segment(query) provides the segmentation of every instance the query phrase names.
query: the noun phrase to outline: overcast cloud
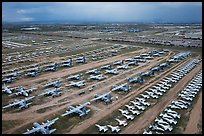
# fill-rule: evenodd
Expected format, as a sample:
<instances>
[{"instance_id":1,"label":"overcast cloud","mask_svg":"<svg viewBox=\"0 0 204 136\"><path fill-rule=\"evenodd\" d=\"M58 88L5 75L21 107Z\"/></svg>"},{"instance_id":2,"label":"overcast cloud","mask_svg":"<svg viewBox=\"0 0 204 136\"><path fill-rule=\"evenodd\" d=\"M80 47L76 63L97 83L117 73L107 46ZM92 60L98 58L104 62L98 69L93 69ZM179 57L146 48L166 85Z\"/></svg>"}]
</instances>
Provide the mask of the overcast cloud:
<instances>
[{"instance_id":1,"label":"overcast cloud","mask_svg":"<svg viewBox=\"0 0 204 136\"><path fill-rule=\"evenodd\" d=\"M116 2L56 2L3 2L2 7L2 14L3 22L30 22L34 21L43 22L50 22L54 21L63 22L150 22L154 21L159 22L166 22L185 23L200 22L201 24L202 18L202 2Z\"/></svg>"}]
</instances>

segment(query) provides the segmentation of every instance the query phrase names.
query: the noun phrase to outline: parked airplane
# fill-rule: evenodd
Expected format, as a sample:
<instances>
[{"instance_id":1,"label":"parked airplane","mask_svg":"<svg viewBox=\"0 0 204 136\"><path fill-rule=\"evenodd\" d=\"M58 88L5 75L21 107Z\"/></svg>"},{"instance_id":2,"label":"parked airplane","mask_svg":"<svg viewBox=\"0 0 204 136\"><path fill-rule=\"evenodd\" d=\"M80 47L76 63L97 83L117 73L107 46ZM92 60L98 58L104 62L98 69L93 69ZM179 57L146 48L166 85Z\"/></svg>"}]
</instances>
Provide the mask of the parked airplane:
<instances>
[{"instance_id":1,"label":"parked airplane","mask_svg":"<svg viewBox=\"0 0 204 136\"><path fill-rule=\"evenodd\" d=\"M106 78L102 75L104 74L99 74L101 75L91 75L90 74L89 79L101 80Z\"/></svg>"},{"instance_id":2,"label":"parked airplane","mask_svg":"<svg viewBox=\"0 0 204 136\"><path fill-rule=\"evenodd\" d=\"M83 80L81 81L75 82L71 81L73 82L70 82L70 86L78 87L85 86L85 81Z\"/></svg>"},{"instance_id":3,"label":"parked airplane","mask_svg":"<svg viewBox=\"0 0 204 136\"><path fill-rule=\"evenodd\" d=\"M96 74L100 73L100 70L96 69L91 69L93 70L89 70L85 73L88 74Z\"/></svg>"},{"instance_id":4,"label":"parked airplane","mask_svg":"<svg viewBox=\"0 0 204 136\"><path fill-rule=\"evenodd\" d=\"M76 59L76 63L85 63L86 59L85 60L85 56L81 56L83 57L80 57Z\"/></svg>"},{"instance_id":5,"label":"parked airplane","mask_svg":"<svg viewBox=\"0 0 204 136\"><path fill-rule=\"evenodd\" d=\"M163 124L159 122L157 124L162 127L165 131L167 130L171 132L173 129L173 127L172 126L168 124L166 125L167 124Z\"/></svg>"},{"instance_id":6,"label":"parked airplane","mask_svg":"<svg viewBox=\"0 0 204 136\"><path fill-rule=\"evenodd\" d=\"M37 89L38 88L34 88L28 89L26 90L24 87L20 86L18 88L18 92L10 94L9 96L17 96L22 95L26 97L28 97L30 92L31 92Z\"/></svg>"},{"instance_id":7,"label":"parked airplane","mask_svg":"<svg viewBox=\"0 0 204 136\"><path fill-rule=\"evenodd\" d=\"M62 92L56 92L62 88L52 88L54 89L49 89L38 95L39 96L43 96L41 95L46 96L50 96L51 94L52 97L61 96Z\"/></svg>"},{"instance_id":8,"label":"parked airplane","mask_svg":"<svg viewBox=\"0 0 204 136\"><path fill-rule=\"evenodd\" d=\"M71 75L66 79L74 79L78 80L82 77L81 76L80 74L75 74L77 75Z\"/></svg>"},{"instance_id":9,"label":"parked airplane","mask_svg":"<svg viewBox=\"0 0 204 136\"><path fill-rule=\"evenodd\" d=\"M116 69L111 69L113 70L107 70L106 69L105 74L118 74L120 72Z\"/></svg>"},{"instance_id":10,"label":"parked airplane","mask_svg":"<svg viewBox=\"0 0 204 136\"><path fill-rule=\"evenodd\" d=\"M128 78L128 82L133 83L138 83L136 82L143 83L145 81L143 77L141 76L137 76L139 77L134 77Z\"/></svg>"},{"instance_id":11,"label":"parked airplane","mask_svg":"<svg viewBox=\"0 0 204 136\"><path fill-rule=\"evenodd\" d=\"M63 81L60 80L56 80L54 81L50 81L43 86L45 87L47 87L51 86L56 87L60 87L61 86L61 82Z\"/></svg>"},{"instance_id":12,"label":"parked airplane","mask_svg":"<svg viewBox=\"0 0 204 136\"><path fill-rule=\"evenodd\" d=\"M89 101L101 100L105 102L106 104L111 101L112 101L112 96L110 95L111 91L109 92L108 92L104 94L100 95L101 94L95 94L94 96L95 98Z\"/></svg>"},{"instance_id":13,"label":"parked airplane","mask_svg":"<svg viewBox=\"0 0 204 136\"><path fill-rule=\"evenodd\" d=\"M162 119L170 123L171 124L175 124L176 126L177 122L174 118L168 118L162 117Z\"/></svg>"},{"instance_id":14,"label":"parked airplane","mask_svg":"<svg viewBox=\"0 0 204 136\"><path fill-rule=\"evenodd\" d=\"M95 125L97 128L98 126L99 132L103 131L105 133L107 130L108 132L108 127L107 126L103 126L96 124Z\"/></svg>"},{"instance_id":15,"label":"parked airplane","mask_svg":"<svg viewBox=\"0 0 204 136\"><path fill-rule=\"evenodd\" d=\"M134 61L128 62L127 66L128 65L129 66L134 65L138 66L139 65L137 61L136 60Z\"/></svg>"},{"instance_id":16,"label":"parked airplane","mask_svg":"<svg viewBox=\"0 0 204 136\"><path fill-rule=\"evenodd\" d=\"M4 84L4 86L2 86L2 91L8 94L12 94L12 90L14 90L14 88L10 88Z\"/></svg>"},{"instance_id":17,"label":"parked airplane","mask_svg":"<svg viewBox=\"0 0 204 136\"><path fill-rule=\"evenodd\" d=\"M63 67L71 67L72 65L72 59L70 57L70 59L63 61L61 65Z\"/></svg>"},{"instance_id":18,"label":"parked airplane","mask_svg":"<svg viewBox=\"0 0 204 136\"><path fill-rule=\"evenodd\" d=\"M156 130L164 132L165 130L157 125L158 124L153 124L155 125L150 125L149 128L153 130Z\"/></svg>"},{"instance_id":19,"label":"parked airplane","mask_svg":"<svg viewBox=\"0 0 204 136\"><path fill-rule=\"evenodd\" d=\"M55 63L51 63L53 64L50 64L46 67L44 71L56 71L57 67L57 64Z\"/></svg>"},{"instance_id":20,"label":"parked airplane","mask_svg":"<svg viewBox=\"0 0 204 136\"><path fill-rule=\"evenodd\" d=\"M136 108L140 110L144 110L147 109L143 106L135 105L133 106L138 107Z\"/></svg>"},{"instance_id":21,"label":"parked airplane","mask_svg":"<svg viewBox=\"0 0 204 136\"><path fill-rule=\"evenodd\" d=\"M112 69L112 66L111 65L105 65L100 67L102 68L100 69L110 69L108 70Z\"/></svg>"},{"instance_id":22,"label":"parked airplane","mask_svg":"<svg viewBox=\"0 0 204 136\"><path fill-rule=\"evenodd\" d=\"M124 106L128 108L128 110L134 110L136 108L134 106L126 105Z\"/></svg>"},{"instance_id":23,"label":"parked airplane","mask_svg":"<svg viewBox=\"0 0 204 136\"><path fill-rule=\"evenodd\" d=\"M118 66L117 69L128 69L130 67L127 65L120 65L122 66Z\"/></svg>"},{"instance_id":24,"label":"parked airplane","mask_svg":"<svg viewBox=\"0 0 204 136\"><path fill-rule=\"evenodd\" d=\"M5 83L9 83L13 82L16 78L17 77L10 77L2 79L2 82Z\"/></svg>"},{"instance_id":25,"label":"parked airplane","mask_svg":"<svg viewBox=\"0 0 204 136\"><path fill-rule=\"evenodd\" d=\"M148 131L145 129L143 133L144 134L153 134L152 131L148 130L150 131Z\"/></svg>"},{"instance_id":26,"label":"parked airplane","mask_svg":"<svg viewBox=\"0 0 204 136\"><path fill-rule=\"evenodd\" d=\"M126 83L123 83L125 84L117 85L112 86L112 91L125 91L126 92L130 90L130 86Z\"/></svg>"},{"instance_id":27,"label":"parked airplane","mask_svg":"<svg viewBox=\"0 0 204 136\"><path fill-rule=\"evenodd\" d=\"M120 114L129 114L129 111L128 110L124 110L120 109L118 110L122 113Z\"/></svg>"},{"instance_id":28,"label":"parked airplane","mask_svg":"<svg viewBox=\"0 0 204 136\"><path fill-rule=\"evenodd\" d=\"M114 132L119 132L120 131L120 127L119 126L115 126L107 125L110 129L111 127L111 131Z\"/></svg>"},{"instance_id":29,"label":"parked airplane","mask_svg":"<svg viewBox=\"0 0 204 136\"><path fill-rule=\"evenodd\" d=\"M35 97L36 96L33 96L31 97L19 100L15 99L17 100L15 100L11 103L3 107L3 109L11 107L15 107L16 106L20 109L26 108L32 103L27 103L28 101Z\"/></svg>"},{"instance_id":30,"label":"parked airplane","mask_svg":"<svg viewBox=\"0 0 204 136\"><path fill-rule=\"evenodd\" d=\"M56 122L59 118L56 118L50 121L48 119L46 123L42 123L41 126L39 123L35 122L33 124L34 128L33 126L31 130L27 129L27 132L23 133L24 134L32 134L39 133L46 134L50 134L56 131L56 129L51 129L50 131L50 126Z\"/></svg>"},{"instance_id":31,"label":"parked airplane","mask_svg":"<svg viewBox=\"0 0 204 136\"><path fill-rule=\"evenodd\" d=\"M129 109L129 110L133 115L137 114L135 115L139 115L141 112L137 110L133 110Z\"/></svg>"},{"instance_id":32,"label":"parked airplane","mask_svg":"<svg viewBox=\"0 0 204 136\"><path fill-rule=\"evenodd\" d=\"M134 116L130 114L130 115L125 114L121 114L128 120L133 120L134 118Z\"/></svg>"},{"instance_id":33,"label":"parked airplane","mask_svg":"<svg viewBox=\"0 0 204 136\"><path fill-rule=\"evenodd\" d=\"M90 112L90 109L87 110L85 106L91 103L89 102L87 102L83 104L81 106L81 104L78 106L73 107L75 106L69 106L67 111L65 111L67 112L61 115L62 117L70 114L75 113L79 114L80 117L85 115L89 113L87 112Z\"/></svg>"},{"instance_id":34,"label":"parked airplane","mask_svg":"<svg viewBox=\"0 0 204 136\"><path fill-rule=\"evenodd\" d=\"M121 60L113 62L113 65L122 65L123 64L123 60Z\"/></svg>"},{"instance_id":35,"label":"parked airplane","mask_svg":"<svg viewBox=\"0 0 204 136\"><path fill-rule=\"evenodd\" d=\"M143 94L139 94L145 99L149 99L150 97L150 96L146 94L147 95Z\"/></svg>"},{"instance_id":36,"label":"parked airplane","mask_svg":"<svg viewBox=\"0 0 204 136\"><path fill-rule=\"evenodd\" d=\"M127 124L126 120L120 120L116 118L115 120L118 121L119 125L122 126L120 125L127 126Z\"/></svg>"}]
</instances>

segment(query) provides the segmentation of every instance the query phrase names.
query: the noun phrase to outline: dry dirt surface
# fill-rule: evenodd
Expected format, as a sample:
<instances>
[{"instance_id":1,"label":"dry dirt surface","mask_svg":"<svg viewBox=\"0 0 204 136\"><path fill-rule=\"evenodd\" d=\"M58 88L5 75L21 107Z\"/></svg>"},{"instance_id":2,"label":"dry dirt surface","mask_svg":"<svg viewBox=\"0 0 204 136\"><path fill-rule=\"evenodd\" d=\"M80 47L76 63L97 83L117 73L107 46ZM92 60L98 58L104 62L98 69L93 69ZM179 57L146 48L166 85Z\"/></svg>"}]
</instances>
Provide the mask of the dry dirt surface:
<instances>
[{"instance_id":1,"label":"dry dirt surface","mask_svg":"<svg viewBox=\"0 0 204 136\"><path fill-rule=\"evenodd\" d=\"M192 110L191 111L189 120L184 132L184 134L198 134L199 132L199 130L197 126L199 122L200 118L202 121L202 90L200 94L199 93L199 98L197 102L194 106Z\"/></svg>"},{"instance_id":2,"label":"dry dirt surface","mask_svg":"<svg viewBox=\"0 0 204 136\"><path fill-rule=\"evenodd\" d=\"M142 117L137 120L138 121L134 123L129 126L123 131L122 130L122 134L138 134L140 131L149 126L152 121L157 117L159 113L165 109L165 107L169 105L172 100L176 97L178 92L183 88L184 88L186 84L187 84L189 80L191 80L202 67L202 65L197 65L196 68L195 68L178 82L173 88L169 90L165 97L162 97L160 101L155 105L144 113Z\"/></svg>"},{"instance_id":3,"label":"dry dirt surface","mask_svg":"<svg viewBox=\"0 0 204 136\"><path fill-rule=\"evenodd\" d=\"M59 70L55 72L50 72L46 74L45 74L35 77L28 79L20 79L16 81L13 83L9 84L10 87L16 87L14 86L24 85L33 84L35 82L42 81L40 80L45 80L53 78L59 78L64 76L67 75L82 71L86 70L103 65L114 62L115 61L122 60L120 59L125 59L131 56L135 53L139 53L148 51L150 49L148 48L144 49L138 50L137 51L131 52L124 54L113 57L103 60L103 62L99 61L97 61L85 64L78 66L73 67L71 68ZM99 63L100 62L102 63Z\"/></svg>"},{"instance_id":4,"label":"dry dirt surface","mask_svg":"<svg viewBox=\"0 0 204 136\"><path fill-rule=\"evenodd\" d=\"M177 64L172 68L171 68L170 72L169 72L164 75L163 72L158 75L154 78L153 78L147 83L146 83L139 88L138 87L138 91L133 91L129 93L124 97L121 99L119 99L113 103L107 106L106 109L103 109L99 112L95 114L90 118L80 123L81 124L76 126L70 131L66 133L70 134L78 134L86 129L92 125L96 123L101 119L110 114L121 106L128 102L129 101L140 93L144 91L151 86L156 82L160 79L158 79L155 81L153 80L158 77L169 75L168 74L176 69L178 65L180 65L184 63L185 62ZM152 81L154 81L155 82L150 83ZM186 59L185 63L187 61Z\"/></svg>"}]
</instances>

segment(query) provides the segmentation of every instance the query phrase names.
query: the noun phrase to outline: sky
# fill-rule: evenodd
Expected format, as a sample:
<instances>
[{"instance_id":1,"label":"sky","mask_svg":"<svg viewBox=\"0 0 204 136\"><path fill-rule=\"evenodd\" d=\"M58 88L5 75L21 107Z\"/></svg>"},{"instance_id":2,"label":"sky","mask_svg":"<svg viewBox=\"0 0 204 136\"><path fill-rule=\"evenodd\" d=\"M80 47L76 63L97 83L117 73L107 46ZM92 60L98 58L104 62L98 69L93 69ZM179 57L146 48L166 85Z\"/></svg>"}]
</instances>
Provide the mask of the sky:
<instances>
[{"instance_id":1,"label":"sky","mask_svg":"<svg viewBox=\"0 0 204 136\"><path fill-rule=\"evenodd\" d=\"M202 23L202 2L2 2L2 21L10 23L29 22L60 22L64 23L75 22L146 22L150 23L154 22L159 23L164 23L168 22L173 23Z\"/></svg>"}]
</instances>

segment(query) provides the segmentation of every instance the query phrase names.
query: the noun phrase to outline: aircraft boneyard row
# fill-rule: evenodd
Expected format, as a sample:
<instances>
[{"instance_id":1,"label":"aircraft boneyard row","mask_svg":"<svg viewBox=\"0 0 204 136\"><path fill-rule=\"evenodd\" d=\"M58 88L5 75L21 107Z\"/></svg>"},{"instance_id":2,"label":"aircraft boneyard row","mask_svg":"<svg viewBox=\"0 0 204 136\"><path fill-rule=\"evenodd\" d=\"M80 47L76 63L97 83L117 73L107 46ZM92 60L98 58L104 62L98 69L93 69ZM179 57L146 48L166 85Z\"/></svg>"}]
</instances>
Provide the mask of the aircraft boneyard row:
<instances>
[{"instance_id":1,"label":"aircraft boneyard row","mask_svg":"<svg viewBox=\"0 0 204 136\"><path fill-rule=\"evenodd\" d=\"M181 115L182 114L178 111L185 110L191 105L193 100L197 94L201 89L202 85L202 70L200 70L187 85L178 95L178 96L177 100L173 100L159 115L149 127L145 129L144 130L143 134L150 134L157 133L155 134L169 132L173 131L174 126L178 124L178 122L182 119Z\"/></svg>"}]
</instances>

